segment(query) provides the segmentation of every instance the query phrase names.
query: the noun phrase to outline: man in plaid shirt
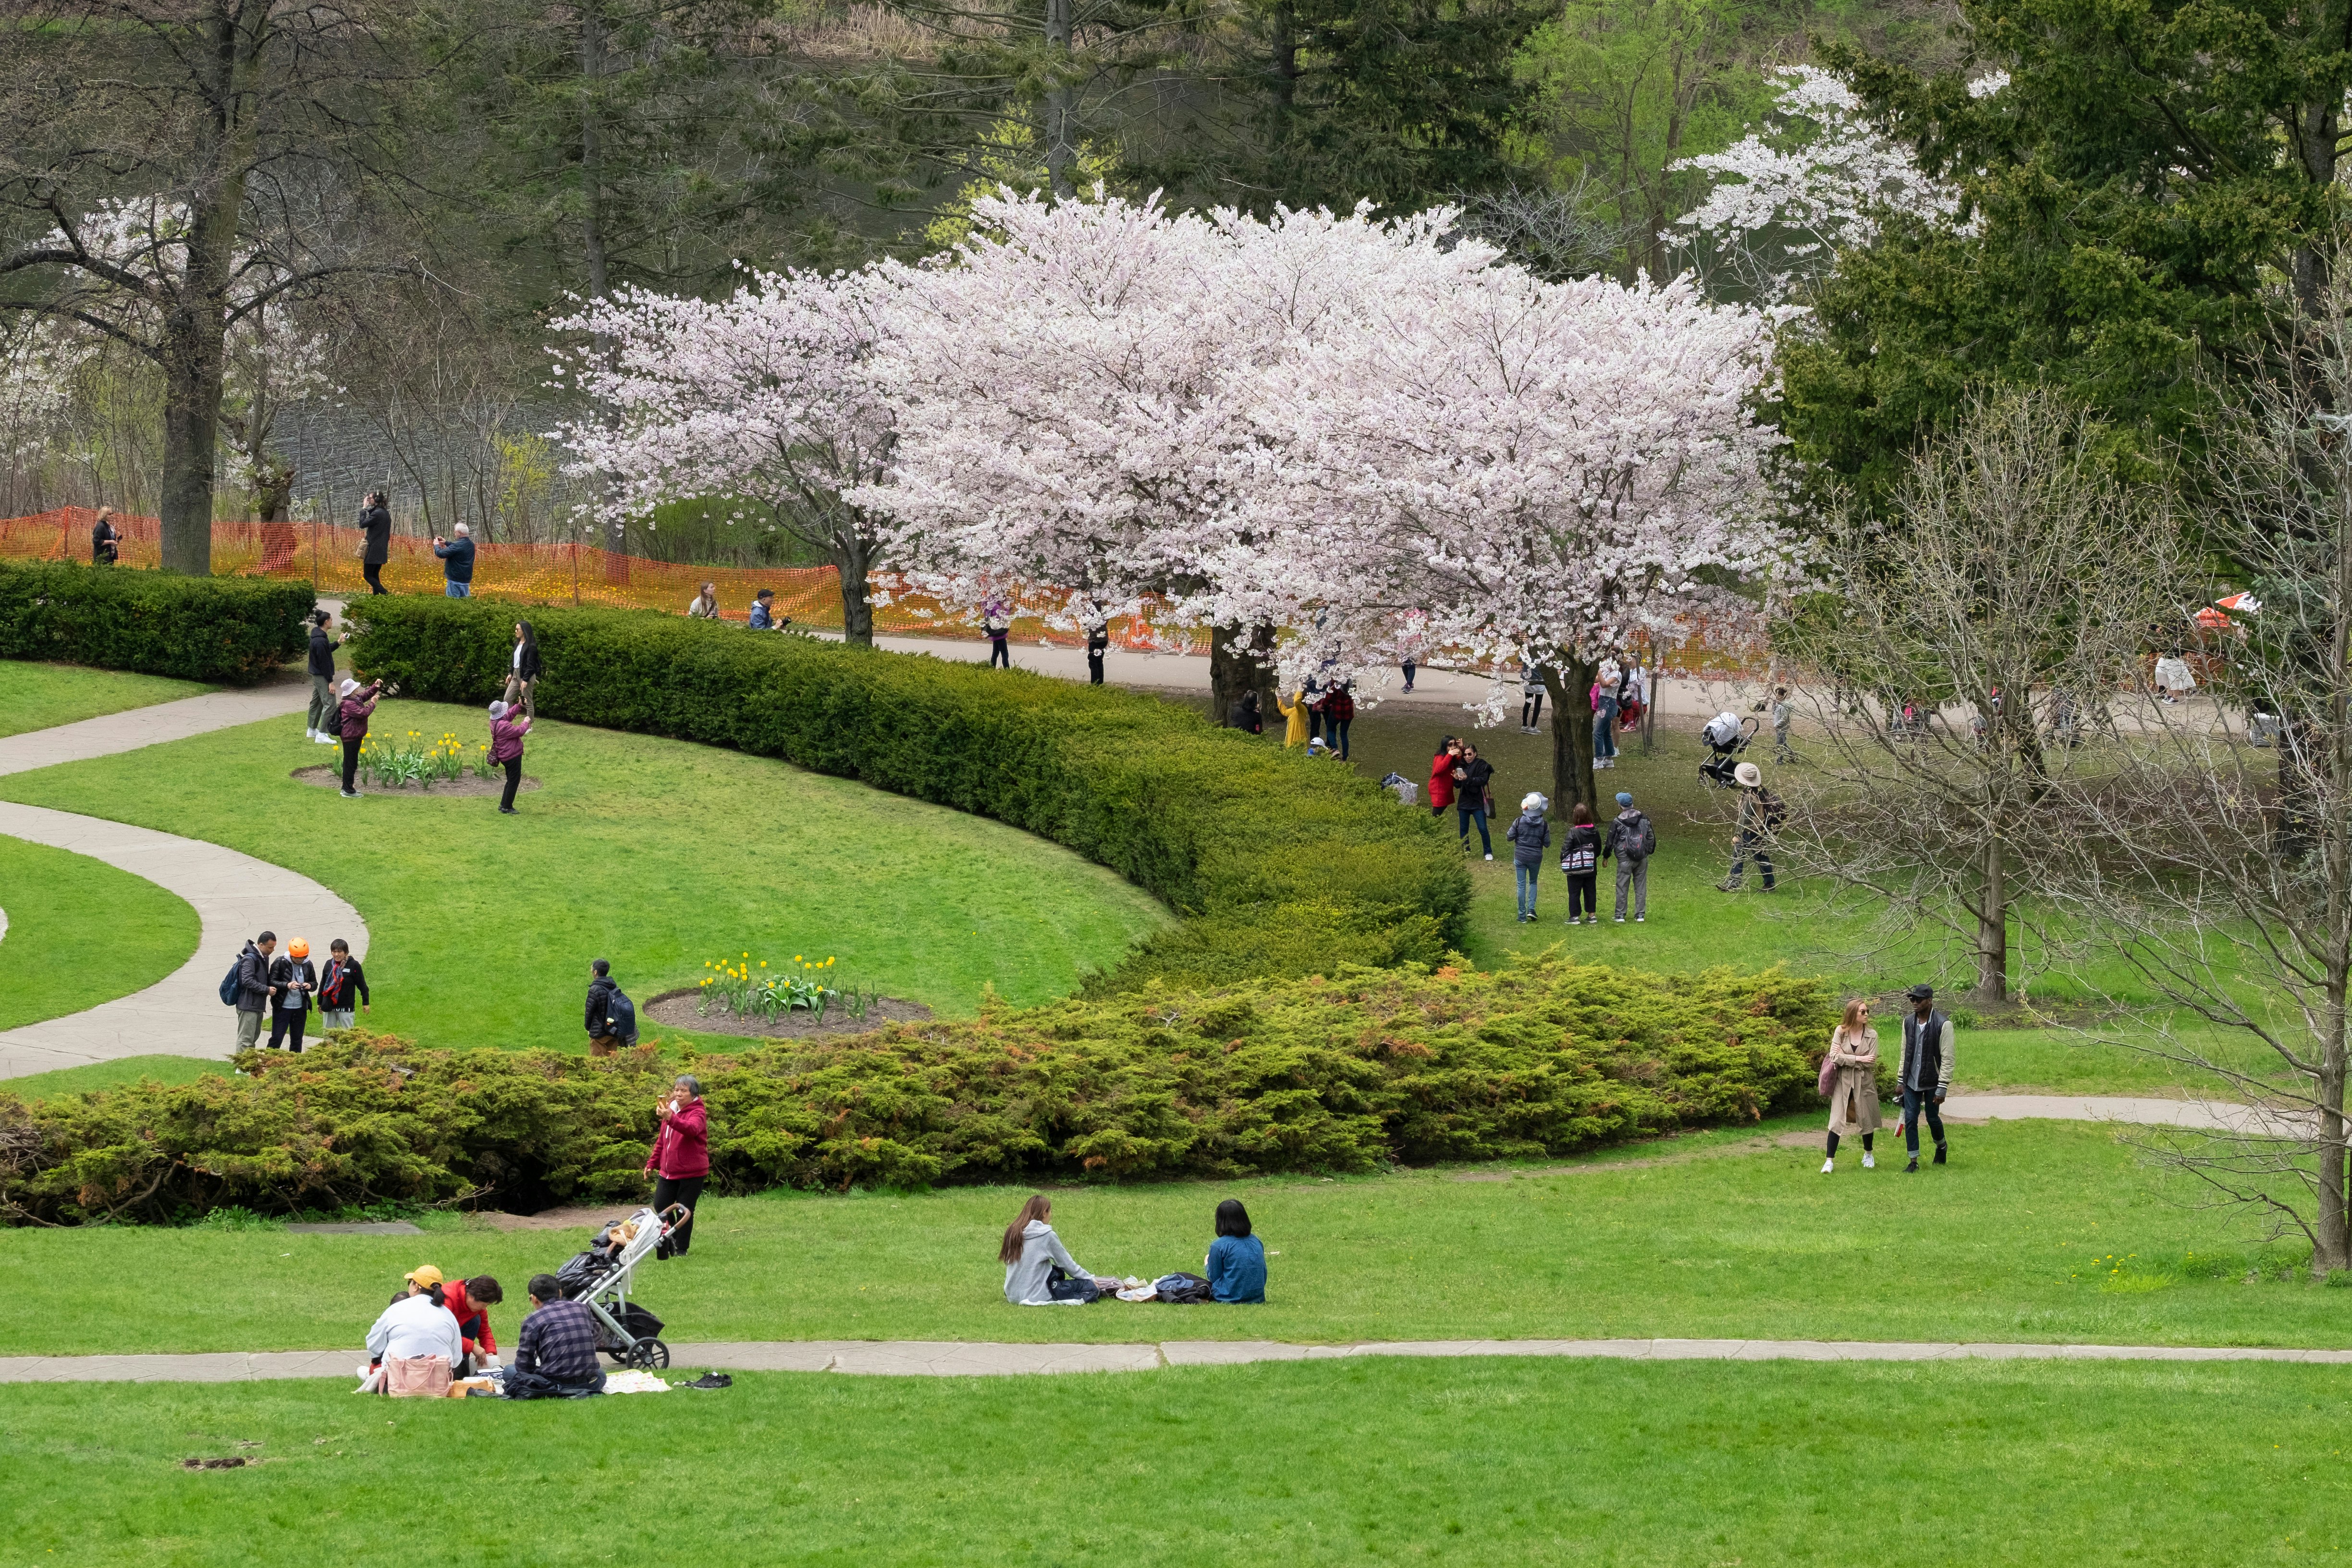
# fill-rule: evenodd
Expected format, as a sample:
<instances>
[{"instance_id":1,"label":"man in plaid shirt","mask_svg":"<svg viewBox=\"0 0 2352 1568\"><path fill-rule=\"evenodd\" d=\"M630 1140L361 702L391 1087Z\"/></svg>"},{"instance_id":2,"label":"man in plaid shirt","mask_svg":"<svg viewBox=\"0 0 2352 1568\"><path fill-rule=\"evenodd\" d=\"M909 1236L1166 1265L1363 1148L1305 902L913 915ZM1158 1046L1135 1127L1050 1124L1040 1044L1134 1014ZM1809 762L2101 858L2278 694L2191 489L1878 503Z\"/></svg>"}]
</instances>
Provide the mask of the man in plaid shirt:
<instances>
[{"instance_id":1,"label":"man in plaid shirt","mask_svg":"<svg viewBox=\"0 0 2352 1568\"><path fill-rule=\"evenodd\" d=\"M597 1322L584 1303L565 1299L555 1277L543 1274L533 1277L527 1288L533 1310L521 1325L513 1365L505 1379L504 1393L509 1398L579 1397L604 1393L605 1374L597 1359Z\"/></svg>"}]
</instances>

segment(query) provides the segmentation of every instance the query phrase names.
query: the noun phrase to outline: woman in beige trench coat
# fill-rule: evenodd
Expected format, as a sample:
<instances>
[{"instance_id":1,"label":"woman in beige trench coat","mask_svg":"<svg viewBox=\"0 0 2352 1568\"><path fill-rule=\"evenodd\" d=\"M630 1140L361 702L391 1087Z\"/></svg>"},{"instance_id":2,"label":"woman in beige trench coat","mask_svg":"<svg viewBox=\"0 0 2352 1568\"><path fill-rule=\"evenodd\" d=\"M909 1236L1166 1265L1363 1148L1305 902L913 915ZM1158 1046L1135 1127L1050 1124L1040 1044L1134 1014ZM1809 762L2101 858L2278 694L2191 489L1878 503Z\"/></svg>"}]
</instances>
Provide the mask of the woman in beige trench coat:
<instances>
[{"instance_id":1,"label":"woman in beige trench coat","mask_svg":"<svg viewBox=\"0 0 2352 1568\"><path fill-rule=\"evenodd\" d=\"M1827 1060L1833 1068L1830 1097L1831 1110L1825 1158L1821 1173L1832 1173L1840 1137L1859 1133L1863 1139L1864 1169L1874 1168L1874 1139L1880 1123L1880 1097L1877 1079L1878 1036L1869 1023L1870 1002L1860 997L1849 1003L1841 1024L1832 1031Z\"/></svg>"}]
</instances>

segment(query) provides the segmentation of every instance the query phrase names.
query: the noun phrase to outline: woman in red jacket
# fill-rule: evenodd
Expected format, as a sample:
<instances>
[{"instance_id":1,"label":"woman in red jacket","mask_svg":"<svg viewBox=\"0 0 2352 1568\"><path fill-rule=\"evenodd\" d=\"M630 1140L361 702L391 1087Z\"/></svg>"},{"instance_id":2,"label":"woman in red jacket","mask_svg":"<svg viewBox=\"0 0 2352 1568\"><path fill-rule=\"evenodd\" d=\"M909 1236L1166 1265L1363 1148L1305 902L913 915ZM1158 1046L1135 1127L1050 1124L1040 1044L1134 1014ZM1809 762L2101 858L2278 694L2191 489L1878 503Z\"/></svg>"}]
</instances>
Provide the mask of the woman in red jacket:
<instances>
[{"instance_id":1,"label":"woman in red jacket","mask_svg":"<svg viewBox=\"0 0 2352 1568\"><path fill-rule=\"evenodd\" d=\"M1442 816L1454 799L1454 783L1452 771L1459 760L1460 743L1454 736L1444 738L1433 757L1429 780L1429 801L1433 815Z\"/></svg>"},{"instance_id":2,"label":"woman in red jacket","mask_svg":"<svg viewBox=\"0 0 2352 1568\"><path fill-rule=\"evenodd\" d=\"M693 1214L709 1172L707 1108L699 1094L699 1081L691 1075L679 1075L674 1081L673 1094L656 1108L660 1124L646 1169L656 1176L652 1201L656 1213L666 1212L674 1202L688 1212L665 1245L669 1257L685 1257L690 1242Z\"/></svg>"}]
</instances>

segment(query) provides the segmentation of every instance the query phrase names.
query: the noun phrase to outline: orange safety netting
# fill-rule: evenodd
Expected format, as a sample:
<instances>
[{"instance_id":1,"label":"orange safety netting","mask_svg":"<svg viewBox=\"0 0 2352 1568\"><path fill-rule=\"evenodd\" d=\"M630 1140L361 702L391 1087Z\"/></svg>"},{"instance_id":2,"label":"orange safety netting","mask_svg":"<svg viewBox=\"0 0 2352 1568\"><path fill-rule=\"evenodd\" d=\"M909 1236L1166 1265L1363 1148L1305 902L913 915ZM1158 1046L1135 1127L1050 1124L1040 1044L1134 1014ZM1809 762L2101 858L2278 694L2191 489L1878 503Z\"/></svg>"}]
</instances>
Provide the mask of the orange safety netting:
<instances>
[{"instance_id":1,"label":"orange safety netting","mask_svg":"<svg viewBox=\"0 0 2352 1568\"><path fill-rule=\"evenodd\" d=\"M837 569L831 566L747 569L671 563L574 543L525 544L477 542L472 595L529 604L653 608L682 615L704 582L715 584L722 619L745 623L756 590L773 589L776 615L805 626L838 629L843 623ZM349 598L369 594L360 560L363 534L358 529L307 522L215 522L211 557L215 574L312 581L322 595ZM89 562L95 509L73 507L0 521L0 558ZM887 574L876 574L875 586L893 600L872 610L877 633L975 637L977 630L922 595L905 594ZM442 564L426 539L394 534L379 576L387 591L407 594L441 594L445 584ZM150 568L160 564L160 522L154 518L117 516L121 565ZM1111 623L1113 646L1135 649L1166 647L1142 618L1118 617ZM1024 617L1013 625L1015 641L1082 646L1083 637Z\"/></svg>"}]
</instances>

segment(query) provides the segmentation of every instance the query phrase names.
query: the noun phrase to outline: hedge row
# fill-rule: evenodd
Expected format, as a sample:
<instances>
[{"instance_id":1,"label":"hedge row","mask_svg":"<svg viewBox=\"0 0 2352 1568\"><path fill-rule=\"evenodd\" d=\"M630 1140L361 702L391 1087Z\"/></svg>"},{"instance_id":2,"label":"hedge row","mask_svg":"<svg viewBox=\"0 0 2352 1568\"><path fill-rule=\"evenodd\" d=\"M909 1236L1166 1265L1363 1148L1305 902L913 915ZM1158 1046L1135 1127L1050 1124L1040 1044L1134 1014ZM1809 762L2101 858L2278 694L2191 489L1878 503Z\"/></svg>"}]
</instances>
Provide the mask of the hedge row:
<instances>
[{"instance_id":1,"label":"hedge row","mask_svg":"<svg viewBox=\"0 0 2352 1568\"><path fill-rule=\"evenodd\" d=\"M1247 976L1328 973L1338 963L1442 963L1463 938L1470 884L1457 845L1426 813L1406 809L1369 782L1265 741L1215 728L1191 709L1140 695L946 660L891 654L646 611L551 609L530 612L545 668L537 711L557 719L737 748L992 817L1060 843L1153 892L1187 918L1145 942L1090 993L1135 988L1156 978L1188 986L1224 984ZM446 599L378 597L352 605L356 667L397 680L405 695L460 702L486 701L499 693L510 658L513 607Z\"/></svg>"},{"instance_id":2,"label":"hedge row","mask_svg":"<svg viewBox=\"0 0 2352 1568\"><path fill-rule=\"evenodd\" d=\"M1262 981L1187 997L1078 999L962 1022L902 1025L835 1043L761 1046L730 1056L664 1057L654 1045L607 1061L552 1053L420 1050L392 1037L345 1033L299 1057L248 1051L237 1060L246 1076L119 1089L30 1103L0 1095L0 1210L19 1222L170 1221L228 1205L277 1213L385 1202L472 1202L529 1210L564 1200L640 1194L656 1096L681 1067L698 1073L711 1110L714 1177L724 1189L1234 1175L1568 1153L1626 1137L1758 1117L1806 1102L1835 1011L1822 984L1772 972L1676 979L1541 960L1496 973L1350 968L1329 979Z\"/></svg>"},{"instance_id":3,"label":"hedge row","mask_svg":"<svg viewBox=\"0 0 2352 1568\"><path fill-rule=\"evenodd\" d=\"M316 600L308 583L183 576L161 572L53 563L0 561L0 658L64 662L231 685L254 684L307 648L306 617Z\"/></svg>"}]
</instances>

